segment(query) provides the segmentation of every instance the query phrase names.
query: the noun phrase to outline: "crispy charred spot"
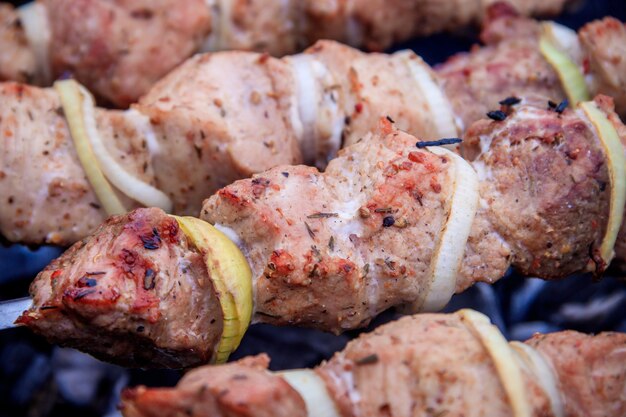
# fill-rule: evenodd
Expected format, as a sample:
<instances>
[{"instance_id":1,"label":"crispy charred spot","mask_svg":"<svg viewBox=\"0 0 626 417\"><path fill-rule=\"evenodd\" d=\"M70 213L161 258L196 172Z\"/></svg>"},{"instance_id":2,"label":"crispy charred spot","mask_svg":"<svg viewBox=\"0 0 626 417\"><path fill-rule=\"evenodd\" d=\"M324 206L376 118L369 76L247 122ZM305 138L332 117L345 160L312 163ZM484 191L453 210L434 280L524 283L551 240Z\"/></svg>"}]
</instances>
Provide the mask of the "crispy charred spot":
<instances>
[{"instance_id":1,"label":"crispy charred spot","mask_svg":"<svg viewBox=\"0 0 626 417\"><path fill-rule=\"evenodd\" d=\"M240 207L244 207L249 205L249 201L242 197L238 195L236 191L231 191L231 187L227 187L218 191L219 197L223 199L231 205Z\"/></svg>"},{"instance_id":2,"label":"crispy charred spot","mask_svg":"<svg viewBox=\"0 0 626 417\"><path fill-rule=\"evenodd\" d=\"M155 250L161 248L161 238L159 233L156 227L153 227L151 232L147 234L139 235L145 249L151 250Z\"/></svg>"},{"instance_id":3,"label":"crispy charred spot","mask_svg":"<svg viewBox=\"0 0 626 417\"><path fill-rule=\"evenodd\" d=\"M87 276L82 276L77 282L78 287L93 287L97 286L97 280L89 277Z\"/></svg>"},{"instance_id":4,"label":"crispy charred spot","mask_svg":"<svg viewBox=\"0 0 626 417\"><path fill-rule=\"evenodd\" d=\"M287 252L283 250L275 250L270 257L270 261L268 265L273 265L268 268L271 270L270 276L286 276L295 270L294 261L292 255Z\"/></svg>"},{"instance_id":5,"label":"crispy charred spot","mask_svg":"<svg viewBox=\"0 0 626 417\"><path fill-rule=\"evenodd\" d=\"M498 103L501 105L504 106L513 106L518 104L521 103L521 99L517 97L513 96L509 97L508 97Z\"/></svg>"},{"instance_id":6,"label":"crispy charred spot","mask_svg":"<svg viewBox=\"0 0 626 417\"><path fill-rule=\"evenodd\" d=\"M265 192L266 188L270 186L270 180L266 178L261 177L257 177L257 178L252 179L251 184L252 182L252 193L256 199L257 198L258 198Z\"/></svg>"},{"instance_id":7,"label":"crispy charred spot","mask_svg":"<svg viewBox=\"0 0 626 417\"><path fill-rule=\"evenodd\" d=\"M495 121L503 121L507 118L507 114L504 112L500 110L494 110L496 111L491 111L487 113L487 116L491 119Z\"/></svg>"},{"instance_id":8,"label":"crispy charred spot","mask_svg":"<svg viewBox=\"0 0 626 417\"><path fill-rule=\"evenodd\" d=\"M394 225L395 224L395 220L393 216L387 216L383 218L383 222L382 223L383 227L388 228Z\"/></svg>"}]
</instances>

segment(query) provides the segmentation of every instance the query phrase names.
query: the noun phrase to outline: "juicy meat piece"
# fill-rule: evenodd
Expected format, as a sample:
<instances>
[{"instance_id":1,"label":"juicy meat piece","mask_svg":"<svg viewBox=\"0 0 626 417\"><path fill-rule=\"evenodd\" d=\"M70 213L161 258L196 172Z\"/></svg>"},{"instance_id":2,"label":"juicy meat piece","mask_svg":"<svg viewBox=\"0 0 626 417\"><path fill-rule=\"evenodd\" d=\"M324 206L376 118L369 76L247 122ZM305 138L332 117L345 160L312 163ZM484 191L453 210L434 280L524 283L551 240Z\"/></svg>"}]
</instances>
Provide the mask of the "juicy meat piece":
<instances>
[{"instance_id":1,"label":"juicy meat piece","mask_svg":"<svg viewBox=\"0 0 626 417\"><path fill-rule=\"evenodd\" d=\"M513 265L524 274L550 278L569 275L584 268L589 259L590 248L599 248L605 231L608 214L610 193L607 163L602 145L595 132L577 111L566 111L561 114L547 109L547 103L538 101L535 105L518 106L503 122L483 120L476 123L466 132L463 150L481 177L481 197L485 203L492 226L513 249ZM606 114L614 114L612 108L606 108ZM479 152L483 152L474 159L473 152Z\"/></svg>"},{"instance_id":2,"label":"juicy meat piece","mask_svg":"<svg viewBox=\"0 0 626 417\"><path fill-rule=\"evenodd\" d=\"M38 83L36 63L33 51L30 49L18 16L16 11L11 4L2 3L0 6L0 52L0 80L11 80L26 83Z\"/></svg>"},{"instance_id":3,"label":"juicy meat piece","mask_svg":"<svg viewBox=\"0 0 626 417\"><path fill-rule=\"evenodd\" d=\"M211 16L203 0L134 0L130 1L116 0L43 0L47 13L52 37L50 43L50 57L53 73L57 76L69 72L99 96L121 107L126 107L147 91L153 84L199 49L202 42L211 29Z\"/></svg>"},{"instance_id":4,"label":"juicy meat piece","mask_svg":"<svg viewBox=\"0 0 626 417\"><path fill-rule=\"evenodd\" d=\"M104 221L106 216L97 199L78 159L57 95L53 90L36 88L13 83L0 84L0 147L3 153L0 163L0 231L8 240L15 241L67 245L85 237ZM130 114L114 111L96 111L96 122L102 139L111 155L131 174L149 183L153 182L154 175L142 131L136 127ZM126 197L120 196L128 209L138 205Z\"/></svg>"},{"instance_id":5,"label":"juicy meat piece","mask_svg":"<svg viewBox=\"0 0 626 417\"><path fill-rule=\"evenodd\" d=\"M324 381L329 395L344 417L361 416L423 416L475 417L482 416L507 417L512 415L512 409L492 357L481 342L457 314L426 314L399 319L361 336L327 362L315 369ZM266 394L263 401L256 401L259 390L276 389L281 376L269 374L257 364L266 358L253 357L228 365L201 368L190 373L174 388L151 388L141 387L124 390L121 409L125 417L148 417L180 415L188 409L193 416L256 416L275 411L277 415L284 415L286 405L295 404L297 393L287 401L282 396L274 402L271 394ZM546 370L555 376L555 388L563 403L566 417L587 417L591 416L620 417L625 413L626 375L624 356L626 352L626 334L606 333L591 337L570 330L546 335L537 335L525 343L540 354L548 366ZM522 365L522 379L532 417L552 417L556 415L552 409L549 397L540 383L547 383ZM220 398L215 393L226 390L228 399L249 393L255 405L253 414L251 409L218 408L214 405ZM245 381L258 381L262 376L263 382L252 387ZM226 377L238 374L238 379ZM316 415L314 409L307 415Z\"/></svg>"},{"instance_id":6,"label":"juicy meat piece","mask_svg":"<svg viewBox=\"0 0 626 417\"><path fill-rule=\"evenodd\" d=\"M205 202L201 216L206 221L231 228L237 235L251 265L256 289L257 319L276 324L294 324L317 327L336 332L366 325L374 316L390 307L423 299L428 292L429 280L428 270L438 236L445 220L445 201L451 197L450 159L415 149L415 137L390 129L344 149L328 166L323 175L314 168L301 166L275 168L248 180L241 180L221 190ZM504 271L496 270L492 275L501 276Z\"/></svg>"},{"instance_id":7,"label":"juicy meat piece","mask_svg":"<svg viewBox=\"0 0 626 417\"><path fill-rule=\"evenodd\" d=\"M144 209L122 216L113 216L95 232L91 238L78 242L40 273L32 285L33 307L18 320L52 341L86 350L97 357L130 366L149 367L184 367L209 361L222 332L222 312L202 257L179 229L177 221L158 209Z\"/></svg>"},{"instance_id":8,"label":"juicy meat piece","mask_svg":"<svg viewBox=\"0 0 626 417\"><path fill-rule=\"evenodd\" d=\"M427 314L406 317L378 328L350 342L345 349L317 369L318 374L323 378L342 415L347 417L366 416L404 415L408 416L437 415L473 417L484 416L512 416L509 401L496 371L492 357L480 341L466 326L458 315ZM527 396L533 416L551 416L548 398L538 385L535 376L524 372L523 381L527 391L532 395Z\"/></svg>"},{"instance_id":9,"label":"juicy meat piece","mask_svg":"<svg viewBox=\"0 0 626 417\"><path fill-rule=\"evenodd\" d=\"M278 165L300 163L302 158L290 115L293 111L293 78L288 65L278 59L251 53L226 52L222 53L199 55L191 59L158 83L134 108L150 119L159 149L154 158L155 173L161 188L173 198L176 213L196 215L207 195L232 182Z\"/></svg>"},{"instance_id":10,"label":"juicy meat piece","mask_svg":"<svg viewBox=\"0 0 626 417\"><path fill-rule=\"evenodd\" d=\"M267 371L269 359L265 354L221 366L200 368L190 372L183 377L175 389L152 389L144 387L124 391L123 396L122 413L127 417L177 417L183 415L193 417L243 416L248 417L306 417L307 415L304 402L298 393L282 378Z\"/></svg>"},{"instance_id":11,"label":"juicy meat piece","mask_svg":"<svg viewBox=\"0 0 626 417\"><path fill-rule=\"evenodd\" d=\"M559 102L566 97L557 74L541 54L538 47L539 23L535 21L506 16L495 20L484 29L483 38L489 42L485 47L475 48L470 52L458 54L436 68L441 84L457 116L463 121L465 128L469 127L475 121L483 119L487 112L499 109L499 102L510 96L525 98L539 97Z\"/></svg>"},{"instance_id":12,"label":"juicy meat piece","mask_svg":"<svg viewBox=\"0 0 626 417\"><path fill-rule=\"evenodd\" d=\"M580 30L579 37L583 51L589 65L589 70L593 75L592 85L595 92L612 96L619 114L622 118L626 118L626 28L623 23L613 18L610 17L587 24Z\"/></svg>"},{"instance_id":13,"label":"juicy meat piece","mask_svg":"<svg viewBox=\"0 0 626 417\"><path fill-rule=\"evenodd\" d=\"M552 334L542 335L536 335L525 343L534 347L549 359L558 376L567 416L621 416L626 414L626 370L623 366L626 362L626 335L619 333L604 333L594 336L586 335L572 331L565 331Z\"/></svg>"}]
</instances>

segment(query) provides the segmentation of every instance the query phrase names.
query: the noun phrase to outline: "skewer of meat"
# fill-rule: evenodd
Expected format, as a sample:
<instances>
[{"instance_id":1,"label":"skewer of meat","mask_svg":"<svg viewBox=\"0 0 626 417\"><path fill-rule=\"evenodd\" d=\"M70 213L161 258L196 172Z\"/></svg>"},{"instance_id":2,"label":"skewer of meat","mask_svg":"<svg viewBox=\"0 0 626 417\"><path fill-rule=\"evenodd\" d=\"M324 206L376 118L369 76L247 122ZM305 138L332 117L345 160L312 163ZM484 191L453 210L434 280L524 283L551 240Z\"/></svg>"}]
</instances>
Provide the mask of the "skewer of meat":
<instances>
[{"instance_id":1,"label":"skewer of meat","mask_svg":"<svg viewBox=\"0 0 626 417\"><path fill-rule=\"evenodd\" d=\"M250 357L228 365L205 367L191 371L173 388L155 388L139 387L123 391L121 410L125 417L164 417L186 415L197 417L226 415L253 417L270 416L308 417L389 416L426 416L469 417L478 416L553 417L622 416L626 411L626 376L625 361L626 335L619 333L604 333L594 336L568 331L535 336L523 343L515 342L507 343L485 316L470 310L463 310L453 314L431 314L406 317L380 327L368 334L363 334L330 360L313 369L273 372L267 370L269 359L266 355Z\"/></svg>"},{"instance_id":2,"label":"skewer of meat","mask_svg":"<svg viewBox=\"0 0 626 417\"><path fill-rule=\"evenodd\" d=\"M42 0L17 10L2 4L3 25L1 30L10 35L1 38L0 49L8 55L18 47L27 59L12 62L7 59L0 72L0 79L46 83L63 73L70 72L93 92L119 106L125 107L134 102L171 70L197 52L234 49L264 51L277 56L296 52L320 39L332 39L358 47L364 46L372 50L381 50L397 42L416 36L477 24L482 21L493 0L471 2L456 0L437 1L409 0L382 1L346 0L329 2L270 0L188 0L183 3L171 0L123 2L112 2L100 0ZM561 11L567 0L508 0L523 15L553 15ZM24 37L31 41L29 46L24 41ZM16 24L19 15L22 25Z\"/></svg>"},{"instance_id":3,"label":"skewer of meat","mask_svg":"<svg viewBox=\"0 0 626 417\"><path fill-rule=\"evenodd\" d=\"M525 275L556 279L590 268L601 274L610 258L617 230L622 220L626 184L612 177L603 137L582 107L558 113L541 104L512 107L505 121L480 121L467 132L466 147L480 149L472 164L453 153L417 139L396 129L384 118L379 133L342 150L323 174L308 166L281 166L226 187L205 201L200 220L172 217L157 209L142 209L110 219L91 236L79 242L37 276L31 288L34 304L18 321L57 343L80 348L99 357L129 365L183 367L225 358L236 346L249 322L299 325L336 332L366 326L373 317L392 306L412 311L441 309L453 295L478 282L496 282L511 265ZM606 98L599 98L594 106L620 145L616 129L624 130ZM613 204L619 194L622 203Z\"/></svg>"},{"instance_id":4,"label":"skewer of meat","mask_svg":"<svg viewBox=\"0 0 626 417\"><path fill-rule=\"evenodd\" d=\"M391 117L398 127L426 140L458 136L463 126L483 117L486 110L495 110L506 94L521 97L545 97L559 103L566 97L557 75L537 49L539 24L503 13L490 27L491 38L505 27L519 28L514 40L501 36L502 42L454 59L435 74L414 54L405 52L392 55L364 54L336 43L322 41L303 54L279 60L255 53L227 52L196 56L164 79L128 112L95 109L96 126L109 153L130 175L163 191L171 200L176 214L197 214L204 197L234 181L281 164L316 163L321 166L344 144L354 143L374 128L379 116ZM0 200L0 231L9 241L68 245L87 235L108 216L83 173L56 91L6 83L0 87L0 138L4 154L0 162L0 193L7 198ZM610 34L610 45L622 36L620 30L599 30L604 27L620 29L610 20L597 23L589 33L588 57L607 49L606 36L596 36L592 33ZM590 65L590 74L600 81L608 71L594 71L595 65ZM612 55L594 60L606 66L615 61ZM138 205L125 196L121 197L127 209Z\"/></svg>"}]
</instances>

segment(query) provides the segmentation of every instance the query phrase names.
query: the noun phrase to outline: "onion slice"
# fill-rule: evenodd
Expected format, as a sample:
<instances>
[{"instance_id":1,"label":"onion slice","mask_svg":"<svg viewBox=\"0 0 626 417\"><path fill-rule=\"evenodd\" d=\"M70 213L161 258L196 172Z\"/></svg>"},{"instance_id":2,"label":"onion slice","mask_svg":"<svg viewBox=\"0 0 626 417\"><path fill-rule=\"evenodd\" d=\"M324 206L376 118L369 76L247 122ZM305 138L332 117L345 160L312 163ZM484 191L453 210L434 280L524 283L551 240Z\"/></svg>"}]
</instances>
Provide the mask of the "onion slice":
<instances>
[{"instance_id":1,"label":"onion slice","mask_svg":"<svg viewBox=\"0 0 626 417\"><path fill-rule=\"evenodd\" d=\"M223 315L223 331L215 352L214 363L225 363L229 356L239 345L251 321L253 306L252 273L246 258L237 246L224 234L208 223L193 217L187 217L171 216L176 219L182 231L202 254L207 268L208 274L218 297Z\"/></svg>"},{"instance_id":2,"label":"onion slice","mask_svg":"<svg viewBox=\"0 0 626 417\"><path fill-rule=\"evenodd\" d=\"M506 340L497 327L491 324L488 317L478 312L464 308L457 313L465 325L481 342L493 360L498 375L511 405L514 417L531 417L532 413L528 401L522 373L519 364L516 360L513 352Z\"/></svg>"},{"instance_id":3,"label":"onion slice","mask_svg":"<svg viewBox=\"0 0 626 417\"><path fill-rule=\"evenodd\" d=\"M554 38L559 36L560 32L553 30L548 26L544 26L539 43L540 51L545 59L547 60L557 73L564 89L571 103L576 104L590 99L590 95L588 91L584 76L580 68L565 51L561 50L553 41ZM564 40L562 45L568 45Z\"/></svg>"},{"instance_id":4,"label":"onion slice","mask_svg":"<svg viewBox=\"0 0 626 417\"><path fill-rule=\"evenodd\" d=\"M609 217L605 234L600 249L600 255L605 265L603 269L609 264L614 255L614 248L619 231L624 215L624 208L626 204L626 158L624 154L624 149L619 136L615 128L604 113L597 106L594 101L581 103L580 107L597 132L604 149L607 160L610 182L611 195Z\"/></svg>"},{"instance_id":5,"label":"onion slice","mask_svg":"<svg viewBox=\"0 0 626 417\"><path fill-rule=\"evenodd\" d=\"M98 132L95 119L95 109L93 98L88 91L74 80L65 80L54 83L57 91L63 91L67 99L82 103L79 110L74 115L73 123L79 123L84 127L84 131L90 143L101 170L109 181L124 194L147 207L158 207L167 212L171 212L173 207L172 202L168 196L158 189L128 173L108 152ZM68 123L72 123L68 117Z\"/></svg>"},{"instance_id":6,"label":"onion slice","mask_svg":"<svg viewBox=\"0 0 626 417\"><path fill-rule=\"evenodd\" d=\"M61 103L70 131L79 160L85 172L86 176L103 208L108 215L122 214L127 211L111 186L105 177L100 167L89 140L83 112L83 102L84 98L81 94L78 88L78 83L64 81L55 83L54 87L59 95Z\"/></svg>"},{"instance_id":7,"label":"onion slice","mask_svg":"<svg viewBox=\"0 0 626 417\"><path fill-rule=\"evenodd\" d=\"M467 161L452 151L441 147L430 147L430 151L441 156L446 156L451 159L453 172L453 192L449 202L449 208L447 221L443 226L431 262L431 283L429 291L421 307L421 311L437 311L442 309L450 300L455 291L458 272L462 261L474 218L477 210L479 198L479 182L477 173Z\"/></svg>"},{"instance_id":8,"label":"onion slice","mask_svg":"<svg viewBox=\"0 0 626 417\"><path fill-rule=\"evenodd\" d=\"M295 389L300 395L305 403L308 417L341 417L334 402L331 398L324 382L313 370L305 369L291 370L278 372L277 375L281 377Z\"/></svg>"},{"instance_id":9,"label":"onion slice","mask_svg":"<svg viewBox=\"0 0 626 417\"><path fill-rule=\"evenodd\" d=\"M24 29L24 32L29 44L33 51L37 67L38 75L43 85L49 85L52 80L49 55L49 51L51 34L45 5L39 2L34 1L19 7L17 10L18 15Z\"/></svg>"},{"instance_id":10,"label":"onion slice","mask_svg":"<svg viewBox=\"0 0 626 417\"><path fill-rule=\"evenodd\" d=\"M414 79L423 98L424 103L428 106L431 121L435 128L435 135L437 138L448 137L457 137L460 132L460 128L456 125L453 111L450 103L447 99L437 81L435 75L428 64L412 51L406 50L394 54L402 59L408 67Z\"/></svg>"},{"instance_id":11,"label":"onion slice","mask_svg":"<svg viewBox=\"0 0 626 417\"><path fill-rule=\"evenodd\" d=\"M536 377L536 381L542 388L547 395L550 401L552 411L555 417L564 417L565 415L563 403L554 370L542 354L527 344L518 342L510 342L509 345L519 356L524 362L528 368Z\"/></svg>"}]
</instances>

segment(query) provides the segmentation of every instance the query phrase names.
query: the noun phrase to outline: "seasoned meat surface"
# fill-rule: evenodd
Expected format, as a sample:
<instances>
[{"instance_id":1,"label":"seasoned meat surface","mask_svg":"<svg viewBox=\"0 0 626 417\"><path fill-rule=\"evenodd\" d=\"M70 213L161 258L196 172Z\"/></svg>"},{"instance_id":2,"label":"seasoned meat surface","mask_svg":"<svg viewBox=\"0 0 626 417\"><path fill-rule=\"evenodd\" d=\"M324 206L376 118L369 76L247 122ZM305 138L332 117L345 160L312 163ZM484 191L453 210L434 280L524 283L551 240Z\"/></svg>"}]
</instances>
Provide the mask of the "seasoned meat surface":
<instances>
[{"instance_id":1,"label":"seasoned meat surface","mask_svg":"<svg viewBox=\"0 0 626 417\"><path fill-rule=\"evenodd\" d=\"M265 354L253 357L249 357L237 362L219 366L200 368L185 375L175 389L154 389L143 387L124 391L123 396L122 413L127 417L177 417L181 415L196 417L232 417L236 416L255 417L306 417L307 413L304 402L298 393L283 379L267 371L269 359Z\"/></svg>"},{"instance_id":2,"label":"seasoned meat surface","mask_svg":"<svg viewBox=\"0 0 626 417\"><path fill-rule=\"evenodd\" d=\"M89 238L78 242L45 269L32 284L33 307L20 318L20 322L43 334L53 342L83 349L100 358L128 366L149 367L184 367L209 361L222 332L222 312L202 257L179 229L177 221L158 209L143 209L123 216L112 217Z\"/></svg>"},{"instance_id":3,"label":"seasoned meat surface","mask_svg":"<svg viewBox=\"0 0 626 417\"><path fill-rule=\"evenodd\" d=\"M512 415L509 401L497 373L491 355L457 315L426 314L406 317L375 329L350 342L347 347L317 369L324 380L344 417L398 415L408 416L437 415L473 417L485 416L502 417ZM523 373L523 379L532 416L553 416L546 394L540 389L533 374Z\"/></svg>"},{"instance_id":4,"label":"seasoned meat surface","mask_svg":"<svg viewBox=\"0 0 626 417\"><path fill-rule=\"evenodd\" d=\"M626 362L626 335L619 333L604 333L594 336L586 335L572 331L567 331L544 335L536 335L525 343L534 347L549 359L558 376L567 416L621 416L626 414L626 370L623 366Z\"/></svg>"},{"instance_id":5,"label":"seasoned meat surface","mask_svg":"<svg viewBox=\"0 0 626 417\"><path fill-rule=\"evenodd\" d=\"M41 89L14 83L0 84L0 147L3 153L0 164L0 232L11 241L68 245L86 236L104 221L106 217L79 161L57 94L51 89ZM142 132L127 114L116 111L96 111L96 122L102 139L111 155L131 174L149 183L153 182L154 175ZM120 196L128 209L138 206L126 197Z\"/></svg>"},{"instance_id":6,"label":"seasoned meat surface","mask_svg":"<svg viewBox=\"0 0 626 417\"><path fill-rule=\"evenodd\" d=\"M481 177L481 197L488 208L493 226L499 234L513 249L513 265L524 274L549 278L568 275L583 269L589 260L590 248L599 248L606 229L610 195L608 169L603 147L594 128L576 111L567 110L562 113L550 110L546 102L538 102L533 105L516 106L504 121L482 120L471 126L465 137L464 150ZM472 152L482 152L473 160ZM609 107L605 111L610 115L614 111Z\"/></svg>"},{"instance_id":7,"label":"seasoned meat surface","mask_svg":"<svg viewBox=\"0 0 626 417\"><path fill-rule=\"evenodd\" d=\"M176 213L196 215L205 197L234 181L278 165L301 163L302 157L290 114L297 110L293 108L293 76L288 65L277 59L258 54L237 52L199 55L191 59L159 83L133 108L149 118L159 149L154 157L155 173L161 188L173 197Z\"/></svg>"},{"instance_id":8,"label":"seasoned meat surface","mask_svg":"<svg viewBox=\"0 0 626 417\"><path fill-rule=\"evenodd\" d=\"M201 216L204 220L230 228L236 233L251 265L255 281L257 319L277 324L295 324L318 327L337 332L367 324L374 316L390 307L423 300L429 289L429 264L446 215L445 204L452 191L449 167L452 163L448 157L441 157L426 151L416 150L414 137L391 129L389 122L385 120L382 132L343 150L329 165L323 174L310 166L278 167L248 180L239 181L221 190L205 202ZM491 273L499 277L505 271L497 270Z\"/></svg>"},{"instance_id":9,"label":"seasoned meat surface","mask_svg":"<svg viewBox=\"0 0 626 417\"><path fill-rule=\"evenodd\" d=\"M162 77L198 50L202 42L211 29L211 16L203 0L134 0L130 1L114 0L43 0L48 16L51 34L50 51L51 66L55 76L69 72L99 96L117 106L125 107L134 102Z\"/></svg>"},{"instance_id":10,"label":"seasoned meat surface","mask_svg":"<svg viewBox=\"0 0 626 417\"><path fill-rule=\"evenodd\" d=\"M330 360L314 370L324 381L330 399L334 402L341 416L426 416L474 417L482 416L505 417L513 415L511 404L490 352L459 314L424 314L403 318L361 335ZM565 417L621 417L626 406L625 365L626 334L606 333L591 337L570 330L546 335L537 335L525 343L544 361L543 371L554 376L554 392L558 398L551 399L545 388L549 382L529 367L514 353L515 362L520 366L526 401L532 417L554 417L559 414L552 407L551 400L561 400ZM192 416L255 416L273 412L277 415L306 415L305 411L288 410L300 395L294 392L286 399L284 389L280 389L280 374L272 375L265 370L267 358L252 357L227 365L201 368L191 372L174 388L134 388L124 390L121 409L125 417L148 417L180 415L186 411ZM240 408L230 408L229 399L243 397ZM316 415L318 402L312 402L308 415ZM224 402L216 392L224 392Z\"/></svg>"},{"instance_id":11,"label":"seasoned meat surface","mask_svg":"<svg viewBox=\"0 0 626 417\"><path fill-rule=\"evenodd\" d=\"M455 113L463 122L464 127L468 128L473 122L483 119L487 112L499 109L499 102L508 97L532 98L538 97L559 102L566 98L557 74L541 54L538 47L539 23L533 20L520 18L516 16L505 15L491 21L482 34L487 43L483 48L476 47L471 52L457 54L436 68L437 73L447 96L451 103Z\"/></svg>"},{"instance_id":12,"label":"seasoned meat surface","mask_svg":"<svg viewBox=\"0 0 626 417\"><path fill-rule=\"evenodd\" d=\"M16 11L11 4L1 3L0 8L0 81L7 80L11 80L24 83L32 83L36 84L40 82L37 78L37 71L35 57L33 51L29 48L27 39Z\"/></svg>"},{"instance_id":13,"label":"seasoned meat surface","mask_svg":"<svg viewBox=\"0 0 626 417\"><path fill-rule=\"evenodd\" d=\"M615 101L616 109L622 118L626 118L626 28L623 23L612 17L607 18L589 23L580 30L579 35L581 45L589 66L589 70L593 75L592 85L595 92L611 96Z\"/></svg>"}]
</instances>

